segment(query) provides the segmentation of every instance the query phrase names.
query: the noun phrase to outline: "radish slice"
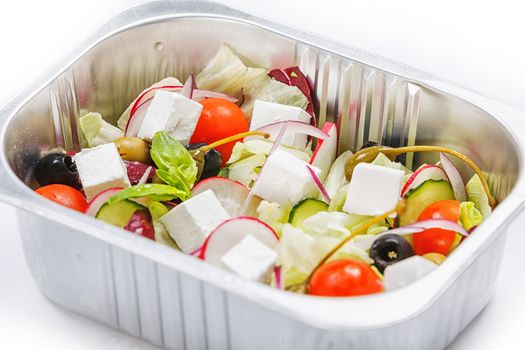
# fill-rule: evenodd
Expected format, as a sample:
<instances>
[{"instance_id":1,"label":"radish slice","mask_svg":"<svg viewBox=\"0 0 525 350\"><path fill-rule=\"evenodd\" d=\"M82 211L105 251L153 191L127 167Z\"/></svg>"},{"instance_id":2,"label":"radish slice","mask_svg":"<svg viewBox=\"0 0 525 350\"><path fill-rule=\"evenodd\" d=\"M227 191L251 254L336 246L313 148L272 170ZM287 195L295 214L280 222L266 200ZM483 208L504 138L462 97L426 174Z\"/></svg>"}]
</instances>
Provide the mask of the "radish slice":
<instances>
[{"instance_id":1,"label":"radish slice","mask_svg":"<svg viewBox=\"0 0 525 350\"><path fill-rule=\"evenodd\" d=\"M307 168L311 176L314 183L323 197L326 203L330 203L331 201L330 197L327 191L324 187L321 180L319 178L316 174L315 172L310 165L306 165Z\"/></svg>"},{"instance_id":2,"label":"radish slice","mask_svg":"<svg viewBox=\"0 0 525 350\"><path fill-rule=\"evenodd\" d=\"M261 220L251 217L238 217L225 221L216 228L208 237L202 247L200 258L215 265L219 266L222 264L221 259L228 251L248 235L252 235L272 249L276 249L279 242L279 238L273 229Z\"/></svg>"},{"instance_id":3,"label":"radish slice","mask_svg":"<svg viewBox=\"0 0 525 350\"><path fill-rule=\"evenodd\" d=\"M183 96L191 99L192 97L195 85L194 80L195 82L194 76L195 75L191 74L190 75L184 84L184 85L180 93Z\"/></svg>"},{"instance_id":4,"label":"radish slice","mask_svg":"<svg viewBox=\"0 0 525 350\"><path fill-rule=\"evenodd\" d=\"M322 131L326 132L329 136L327 139L318 141L316 148L310 160L310 164L319 168L322 172L320 178L324 181L328 174L331 166L334 162L336 157L337 149L337 141L338 137L336 125L330 122L326 122L322 129Z\"/></svg>"},{"instance_id":5,"label":"radish slice","mask_svg":"<svg viewBox=\"0 0 525 350\"><path fill-rule=\"evenodd\" d=\"M193 196L210 189L213 191L218 200L231 217L235 217L241 215L241 209L249 194L249 189L239 182L223 177L211 177L197 183L192 190ZM256 215L256 210L261 200L259 198L250 202L246 215Z\"/></svg>"},{"instance_id":6,"label":"radish slice","mask_svg":"<svg viewBox=\"0 0 525 350\"><path fill-rule=\"evenodd\" d=\"M274 269L275 280L277 289L284 289L283 276L282 270L282 266L275 266Z\"/></svg>"},{"instance_id":7,"label":"radish slice","mask_svg":"<svg viewBox=\"0 0 525 350\"><path fill-rule=\"evenodd\" d=\"M205 98L221 98L229 101L234 103L238 102L238 99L229 95L221 93L208 90L193 89L193 93L192 98L193 99L197 101L201 100Z\"/></svg>"},{"instance_id":8,"label":"radish slice","mask_svg":"<svg viewBox=\"0 0 525 350\"><path fill-rule=\"evenodd\" d=\"M147 102L151 103L151 99L153 98L156 91L161 89L170 90L179 90L183 88L183 86L177 85L169 85L165 86L161 86L153 87L145 91L139 95L132 107L130 112L130 116L127 123L125 130L125 136L136 136L141 125L146 111L149 105ZM142 112L137 114L139 107ZM137 116L139 119L135 120Z\"/></svg>"},{"instance_id":9,"label":"radish slice","mask_svg":"<svg viewBox=\"0 0 525 350\"><path fill-rule=\"evenodd\" d=\"M95 217L102 206L114 195L122 190L124 188L117 187L115 188L111 188L103 191L97 194L89 203L85 213L90 216Z\"/></svg>"},{"instance_id":10,"label":"radish slice","mask_svg":"<svg viewBox=\"0 0 525 350\"><path fill-rule=\"evenodd\" d=\"M310 136L315 137L321 140L329 139L329 135L324 131L316 127L304 122L296 121L283 121L277 122L259 127L256 131L266 132L272 134L277 134L283 127L285 124L287 127L287 131L294 133L304 134Z\"/></svg>"},{"instance_id":11,"label":"radish slice","mask_svg":"<svg viewBox=\"0 0 525 350\"><path fill-rule=\"evenodd\" d=\"M401 197L403 197L412 189L419 187L423 183L428 180L449 180L446 173L439 167L435 165L426 164L418 168L408 179L402 189L401 193Z\"/></svg>"},{"instance_id":12,"label":"radish slice","mask_svg":"<svg viewBox=\"0 0 525 350\"><path fill-rule=\"evenodd\" d=\"M444 153L440 153L440 160L444 170L450 181L456 200L461 202L466 201L466 195L465 186L463 181L459 172L450 160Z\"/></svg>"}]
</instances>

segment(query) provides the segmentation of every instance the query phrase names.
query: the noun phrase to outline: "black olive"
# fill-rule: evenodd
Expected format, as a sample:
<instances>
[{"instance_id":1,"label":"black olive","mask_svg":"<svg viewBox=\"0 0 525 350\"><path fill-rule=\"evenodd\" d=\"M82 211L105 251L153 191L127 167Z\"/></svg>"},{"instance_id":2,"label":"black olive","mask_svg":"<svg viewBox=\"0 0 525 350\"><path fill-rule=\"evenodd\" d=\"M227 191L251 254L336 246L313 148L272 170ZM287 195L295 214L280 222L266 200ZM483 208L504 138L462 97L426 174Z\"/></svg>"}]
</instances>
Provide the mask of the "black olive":
<instances>
[{"instance_id":1,"label":"black olive","mask_svg":"<svg viewBox=\"0 0 525 350\"><path fill-rule=\"evenodd\" d=\"M369 252L369 256L373 259L376 266L381 273L382 273L387 266L407 258L414 255L414 252L409 242L401 236L396 234L386 234L376 239L372 245Z\"/></svg>"},{"instance_id":2,"label":"black olive","mask_svg":"<svg viewBox=\"0 0 525 350\"><path fill-rule=\"evenodd\" d=\"M215 176L219 173L222 160L221 153L214 149L211 149L204 153L204 165L199 181L211 177ZM195 144L190 144L185 147L189 150L196 150L199 148L208 145L205 143L193 143Z\"/></svg>"},{"instance_id":3,"label":"black olive","mask_svg":"<svg viewBox=\"0 0 525 350\"><path fill-rule=\"evenodd\" d=\"M52 184L64 184L80 190L81 187L76 166L71 156L61 153L51 153L40 158L35 167L34 174L36 179L41 186Z\"/></svg>"},{"instance_id":4,"label":"black olive","mask_svg":"<svg viewBox=\"0 0 525 350\"><path fill-rule=\"evenodd\" d=\"M367 141L361 146L360 150L371 147L377 146L380 145L376 142L372 141Z\"/></svg>"}]
</instances>

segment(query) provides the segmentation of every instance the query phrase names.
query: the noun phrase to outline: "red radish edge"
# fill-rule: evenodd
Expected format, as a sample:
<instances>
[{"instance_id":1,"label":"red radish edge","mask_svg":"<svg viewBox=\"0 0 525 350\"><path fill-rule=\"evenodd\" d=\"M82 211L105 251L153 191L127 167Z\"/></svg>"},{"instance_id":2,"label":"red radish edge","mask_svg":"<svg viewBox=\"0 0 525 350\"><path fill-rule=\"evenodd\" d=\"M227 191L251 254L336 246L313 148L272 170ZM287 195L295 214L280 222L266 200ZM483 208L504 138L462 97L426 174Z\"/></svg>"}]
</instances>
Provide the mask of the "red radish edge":
<instances>
[{"instance_id":1,"label":"red radish edge","mask_svg":"<svg viewBox=\"0 0 525 350\"><path fill-rule=\"evenodd\" d=\"M172 86L168 85L166 86L161 86L153 87L145 91L138 96L133 105L130 112L130 116L126 125L125 132L126 134L129 127L131 121L138 108L140 107L140 104L145 95L153 91L155 91L161 89L176 89L183 88L183 86L177 85Z\"/></svg>"},{"instance_id":2,"label":"red radish edge","mask_svg":"<svg viewBox=\"0 0 525 350\"><path fill-rule=\"evenodd\" d=\"M318 189L321 194L322 194L324 198L327 203L330 203L331 200L329 195L327 191L319 178L315 172L309 164L306 165L306 166L312 178L314 183Z\"/></svg>"},{"instance_id":3,"label":"red radish edge","mask_svg":"<svg viewBox=\"0 0 525 350\"><path fill-rule=\"evenodd\" d=\"M461 177L460 173L450 160L444 153L440 153L440 157L441 163L446 174L450 181L456 200L461 202L466 200L466 195L465 186Z\"/></svg>"},{"instance_id":4,"label":"red radish edge","mask_svg":"<svg viewBox=\"0 0 525 350\"><path fill-rule=\"evenodd\" d=\"M215 176L214 177L210 177L203 180L197 183L193 188L193 190L197 190L197 193L199 193L198 188L201 186L206 184L211 181L223 181L228 182L241 186L246 189L248 189L245 185L239 182L225 177Z\"/></svg>"},{"instance_id":5,"label":"red radish edge","mask_svg":"<svg viewBox=\"0 0 525 350\"><path fill-rule=\"evenodd\" d=\"M437 180L449 180L446 173L439 167L435 165L431 164L426 164L417 169L409 178L403 187L401 193L401 197L404 197L408 191L420 185L425 181L430 179ZM425 174L431 170L433 170L437 173L434 174L436 176L431 176L432 174ZM421 178L421 181L417 180ZM436 174L442 174L440 175Z\"/></svg>"},{"instance_id":6,"label":"red radish edge","mask_svg":"<svg viewBox=\"0 0 525 350\"><path fill-rule=\"evenodd\" d=\"M330 136L330 131L334 126L336 129L336 135L340 135L335 124L331 122L326 122L321 130L323 131ZM318 153L321 148L321 147L325 140L319 140L314 151L310 160L310 164L313 164Z\"/></svg>"},{"instance_id":7,"label":"red radish edge","mask_svg":"<svg viewBox=\"0 0 525 350\"><path fill-rule=\"evenodd\" d=\"M225 225L233 221L240 220L248 220L253 221L264 226L271 232L277 241L279 241L279 237L273 229L273 228L264 222L256 218L247 216L238 216L240 217L231 218L225 221L220 224L212 231L203 244L200 249L199 259L206 260L206 253L208 246L210 240L217 231Z\"/></svg>"},{"instance_id":8,"label":"red radish edge","mask_svg":"<svg viewBox=\"0 0 525 350\"><path fill-rule=\"evenodd\" d=\"M124 188L118 187L114 187L116 188L111 188L103 191L99 193L90 201L86 210L85 213L90 216L95 217L102 206L115 194L121 191Z\"/></svg>"},{"instance_id":9,"label":"red radish edge","mask_svg":"<svg viewBox=\"0 0 525 350\"><path fill-rule=\"evenodd\" d=\"M247 196L243 201L239 203L238 208L234 208L233 206L222 203L227 212L232 216L237 216L240 214L247 213L244 211L244 206L247 200L250 195L250 189L243 184L237 181L232 180L228 178L216 176L215 177L211 177L199 182L193 187L192 191L194 195L202 192L205 190L210 189L213 191L214 187L214 183L218 184L220 183L225 184L222 186L233 186L236 188L230 188L228 193L237 191L241 191ZM215 193L221 203L221 201L221 193ZM231 195L227 198L231 199L235 197L235 193L231 193ZM248 207L251 203L251 199L248 203Z\"/></svg>"}]
</instances>

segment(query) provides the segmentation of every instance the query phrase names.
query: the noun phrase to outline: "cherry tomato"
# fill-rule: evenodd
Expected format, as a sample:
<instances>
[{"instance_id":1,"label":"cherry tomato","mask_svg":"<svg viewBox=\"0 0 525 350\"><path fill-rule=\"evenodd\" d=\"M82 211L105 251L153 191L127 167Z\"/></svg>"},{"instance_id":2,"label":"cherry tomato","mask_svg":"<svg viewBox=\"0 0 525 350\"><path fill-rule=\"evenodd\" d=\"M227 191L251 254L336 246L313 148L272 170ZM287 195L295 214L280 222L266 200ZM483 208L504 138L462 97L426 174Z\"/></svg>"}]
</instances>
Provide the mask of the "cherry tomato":
<instances>
[{"instance_id":1,"label":"cherry tomato","mask_svg":"<svg viewBox=\"0 0 525 350\"><path fill-rule=\"evenodd\" d=\"M348 259L341 259L333 261L322 266L313 274L308 287L308 293L312 295L325 296L356 296L382 292L382 286L379 278L368 265L358 260Z\"/></svg>"},{"instance_id":2,"label":"cherry tomato","mask_svg":"<svg viewBox=\"0 0 525 350\"><path fill-rule=\"evenodd\" d=\"M432 228L413 235L413 246L414 250L417 255L424 255L428 253L437 253L447 256L450 252L456 237L456 232L437 228ZM459 222L460 202L453 200L443 200L430 204L420 215L417 221L432 219L445 219L455 222Z\"/></svg>"},{"instance_id":3,"label":"cherry tomato","mask_svg":"<svg viewBox=\"0 0 525 350\"><path fill-rule=\"evenodd\" d=\"M41 187L36 190L37 193L57 203L70 208L84 213L88 206L86 199L82 193L74 188L66 185L60 184L52 184Z\"/></svg>"},{"instance_id":4,"label":"cherry tomato","mask_svg":"<svg viewBox=\"0 0 525 350\"><path fill-rule=\"evenodd\" d=\"M211 98L200 101L203 106L202 112L193 134L189 143L205 143L210 144L214 142L239 133L245 132L249 130L248 122L243 112L237 105L224 99L216 98ZM222 165L225 165L229 159L236 141L232 141L215 149L222 154Z\"/></svg>"}]
</instances>

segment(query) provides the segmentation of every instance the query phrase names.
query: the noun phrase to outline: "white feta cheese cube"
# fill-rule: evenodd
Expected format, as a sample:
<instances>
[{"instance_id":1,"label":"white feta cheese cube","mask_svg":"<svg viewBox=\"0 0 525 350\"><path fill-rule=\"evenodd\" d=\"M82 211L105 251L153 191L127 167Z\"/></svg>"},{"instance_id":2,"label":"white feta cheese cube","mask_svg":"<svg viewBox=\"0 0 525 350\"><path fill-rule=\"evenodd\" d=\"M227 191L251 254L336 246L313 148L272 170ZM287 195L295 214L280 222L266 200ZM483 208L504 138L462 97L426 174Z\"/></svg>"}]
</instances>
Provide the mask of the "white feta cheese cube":
<instances>
[{"instance_id":1,"label":"white feta cheese cube","mask_svg":"<svg viewBox=\"0 0 525 350\"><path fill-rule=\"evenodd\" d=\"M244 278L256 281L267 282L270 276L271 270L277 259L277 253L272 249L257 239L253 235L249 235L244 238L236 245L229 250L222 258L222 263L232 271Z\"/></svg>"},{"instance_id":2,"label":"white feta cheese cube","mask_svg":"<svg viewBox=\"0 0 525 350\"><path fill-rule=\"evenodd\" d=\"M73 158L75 162L84 191L88 200L90 200L99 193L107 189L117 187L129 187L130 185L125 165L121 158L116 146L114 143L109 143L91 148L87 148L76 154Z\"/></svg>"},{"instance_id":3,"label":"white feta cheese cube","mask_svg":"<svg viewBox=\"0 0 525 350\"><path fill-rule=\"evenodd\" d=\"M375 216L383 214L395 208L400 196L401 187L404 174L402 170L393 169L377 165L366 163L360 163L355 168L353 172L343 210L351 214Z\"/></svg>"},{"instance_id":4,"label":"white feta cheese cube","mask_svg":"<svg viewBox=\"0 0 525 350\"><path fill-rule=\"evenodd\" d=\"M302 109L298 107L256 100L254 106L250 127L250 130L254 130L260 127L277 122L290 120L310 123L311 116ZM303 134L294 134L287 131L280 142L285 145L294 147L300 149L305 149L307 142L307 136ZM271 134L271 139L275 140L278 135L276 134Z\"/></svg>"},{"instance_id":5,"label":"white feta cheese cube","mask_svg":"<svg viewBox=\"0 0 525 350\"><path fill-rule=\"evenodd\" d=\"M182 142L187 142L193 133L201 113L203 105L183 96L178 93L160 90L156 92L153 99L147 110L137 135L139 137L147 140L151 140L156 132L163 130L168 132L176 139Z\"/></svg>"},{"instance_id":6,"label":"white feta cheese cube","mask_svg":"<svg viewBox=\"0 0 525 350\"><path fill-rule=\"evenodd\" d=\"M207 190L178 205L165 214L160 219L181 250L185 253L191 253L202 245L211 232L220 224L224 221L231 218L220 203L212 190Z\"/></svg>"},{"instance_id":7,"label":"white feta cheese cube","mask_svg":"<svg viewBox=\"0 0 525 350\"><path fill-rule=\"evenodd\" d=\"M400 261L386 267L384 274L384 278L383 282L386 291L400 288L414 282L434 270L438 266L426 258L416 255Z\"/></svg>"},{"instance_id":8,"label":"white feta cheese cube","mask_svg":"<svg viewBox=\"0 0 525 350\"><path fill-rule=\"evenodd\" d=\"M282 205L292 205L298 202L302 199L312 194L315 190L315 185L311 176L307 168L308 164L285 150L278 148L267 160L253 187L254 194L270 202L276 202ZM313 169L317 176L321 176L321 170L313 166L309 166Z\"/></svg>"}]
</instances>

